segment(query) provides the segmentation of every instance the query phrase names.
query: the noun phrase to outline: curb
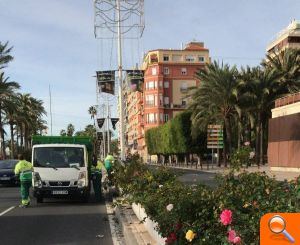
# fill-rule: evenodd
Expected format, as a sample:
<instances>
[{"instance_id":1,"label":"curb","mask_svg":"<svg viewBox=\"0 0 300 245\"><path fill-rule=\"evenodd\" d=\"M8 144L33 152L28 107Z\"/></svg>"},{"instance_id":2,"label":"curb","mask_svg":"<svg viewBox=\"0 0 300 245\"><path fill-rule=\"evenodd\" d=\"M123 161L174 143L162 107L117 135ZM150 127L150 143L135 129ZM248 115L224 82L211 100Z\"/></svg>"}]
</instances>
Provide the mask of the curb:
<instances>
[{"instance_id":1,"label":"curb","mask_svg":"<svg viewBox=\"0 0 300 245\"><path fill-rule=\"evenodd\" d=\"M123 232L124 239L127 245L153 245L157 244L153 239L144 226L138 219L132 209L129 205L125 205L127 206L117 206L115 209L115 214L117 218L118 219Z\"/></svg>"}]
</instances>

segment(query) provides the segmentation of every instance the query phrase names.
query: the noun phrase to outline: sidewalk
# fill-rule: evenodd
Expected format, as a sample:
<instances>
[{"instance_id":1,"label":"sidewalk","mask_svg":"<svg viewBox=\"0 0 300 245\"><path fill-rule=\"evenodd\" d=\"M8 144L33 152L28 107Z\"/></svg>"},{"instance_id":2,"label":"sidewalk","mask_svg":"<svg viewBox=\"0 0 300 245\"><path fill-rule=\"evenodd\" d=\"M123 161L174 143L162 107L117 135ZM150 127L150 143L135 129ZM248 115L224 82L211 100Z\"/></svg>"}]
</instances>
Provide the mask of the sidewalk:
<instances>
[{"instance_id":1,"label":"sidewalk","mask_svg":"<svg viewBox=\"0 0 300 245\"><path fill-rule=\"evenodd\" d=\"M258 167L256 166L251 166L247 168L243 168L237 173L247 172L251 173L256 172L265 172L268 176L273 177L280 181L287 180L292 180L299 176L300 174L300 173L287 171L273 171L266 165ZM210 164L210 169L207 169L206 166L202 169L198 167L199 168L195 168L195 166L188 167L184 166L177 166L165 165L165 167L178 169L194 171L206 172L211 173L220 174L224 175L229 173L231 169L223 167L219 167L213 164L213 168ZM154 164L152 163L147 165L158 166L163 166L159 164Z\"/></svg>"},{"instance_id":2,"label":"sidewalk","mask_svg":"<svg viewBox=\"0 0 300 245\"><path fill-rule=\"evenodd\" d=\"M126 244L127 245L156 245L158 244L153 238L148 231L145 226L144 223L139 220L130 205L121 205L116 207L115 208L115 214L117 219L121 226Z\"/></svg>"}]
</instances>

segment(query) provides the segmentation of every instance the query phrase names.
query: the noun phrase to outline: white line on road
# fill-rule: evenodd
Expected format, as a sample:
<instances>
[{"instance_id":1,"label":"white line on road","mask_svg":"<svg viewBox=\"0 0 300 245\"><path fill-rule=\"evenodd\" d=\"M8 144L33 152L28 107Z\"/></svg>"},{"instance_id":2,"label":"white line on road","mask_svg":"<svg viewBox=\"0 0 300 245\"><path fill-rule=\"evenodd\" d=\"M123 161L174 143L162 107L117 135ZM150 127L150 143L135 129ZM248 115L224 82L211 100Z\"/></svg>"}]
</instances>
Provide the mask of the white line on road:
<instances>
[{"instance_id":1,"label":"white line on road","mask_svg":"<svg viewBox=\"0 0 300 245\"><path fill-rule=\"evenodd\" d=\"M0 216L2 216L10 211L16 207L14 206L11 207L7 209L1 213L0 212Z\"/></svg>"}]
</instances>

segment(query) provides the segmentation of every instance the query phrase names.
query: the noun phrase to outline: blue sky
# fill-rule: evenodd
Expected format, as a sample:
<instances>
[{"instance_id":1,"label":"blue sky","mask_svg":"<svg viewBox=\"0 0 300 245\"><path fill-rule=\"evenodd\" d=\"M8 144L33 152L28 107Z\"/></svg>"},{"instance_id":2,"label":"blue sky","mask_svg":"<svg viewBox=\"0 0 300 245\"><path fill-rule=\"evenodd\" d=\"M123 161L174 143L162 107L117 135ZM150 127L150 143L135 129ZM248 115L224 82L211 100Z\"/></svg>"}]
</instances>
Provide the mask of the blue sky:
<instances>
[{"instance_id":1,"label":"blue sky","mask_svg":"<svg viewBox=\"0 0 300 245\"><path fill-rule=\"evenodd\" d=\"M0 42L8 41L14 46L13 53L15 58L6 70L11 79L20 83L22 87L22 92L29 92L35 97L42 99L45 103L46 110L49 111L49 95L48 88L50 83L52 88L53 126L53 131L55 135L69 123L74 123L76 130L83 129L87 124L92 123L87 112L89 106L96 104L94 71L103 69L116 69L116 48L115 43L95 39L93 29L94 21L93 0L0 0ZM180 48L181 44L193 40L203 41L210 52L212 59L218 59L231 64L244 65L258 65L264 56L266 46L279 31L288 25L293 18L300 20L300 0L294 0L193 0L145 0L145 30L142 39L138 41L128 41L124 43L124 68L130 68L140 61L142 53L152 49L163 48Z\"/></svg>"}]
</instances>

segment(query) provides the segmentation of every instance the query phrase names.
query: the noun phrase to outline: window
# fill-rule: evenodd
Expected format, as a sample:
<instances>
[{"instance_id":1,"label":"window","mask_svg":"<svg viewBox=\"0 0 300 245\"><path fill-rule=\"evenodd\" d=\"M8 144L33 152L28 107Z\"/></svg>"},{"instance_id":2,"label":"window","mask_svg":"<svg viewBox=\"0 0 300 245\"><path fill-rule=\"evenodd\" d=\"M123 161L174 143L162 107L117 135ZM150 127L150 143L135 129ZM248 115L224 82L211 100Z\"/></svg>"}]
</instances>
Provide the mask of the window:
<instances>
[{"instance_id":1,"label":"window","mask_svg":"<svg viewBox=\"0 0 300 245\"><path fill-rule=\"evenodd\" d=\"M146 95L146 105L154 105L155 103L155 99L154 95Z\"/></svg>"},{"instance_id":2,"label":"window","mask_svg":"<svg viewBox=\"0 0 300 245\"><path fill-rule=\"evenodd\" d=\"M163 122L164 118L164 117L163 113L160 113L160 122Z\"/></svg>"},{"instance_id":3,"label":"window","mask_svg":"<svg viewBox=\"0 0 300 245\"><path fill-rule=\"evenodd\" d=\"M164 97L164 105L169 105L169 97Z\"/></svg>"},{"instance_id":4,"label":"window","mask_svg":"<svg viewBox=\"0 0 300 245\"><path fill-rule=\"evenodd\" d=\"M164 88L169 88L169 82L168 81L164 81Z\"/></svg>"},{"instance_id":5,"label":"window","mask_svg":"<svg viewBox=\"0 0 300 245\"><path fill-rule=\"evenodd\" d=\"M205 57L203 56L199 56L198 59L198 61L202 63L205 62Z\"/></svg>"},{"instance_id":6,"label":"window","mask_svg":"<svg viewBox=\"0 0 300 245\"><path fill-rule=\"evenodd\" d=\"M159 87L162 88L163 86L163 81L159 81Z\"/></svg>"},{"instance_id":7,"label":"window","mask_svg":"<svg viewBox=\"0 0 300 245\"><path fill-rule=\"evenodd\" d=\"M157 87L157 81L154 81L154 89L158 88Z\"/></svg>"},{"instance_id":8,"label":"window","mask_svg":"<svg viewBox=\"0 0 300 245\"><path fill-rule=\"evenodd\" d=\"M188 83L185 82L181 83L180 90L182 92L186 92L188 88L187 84Z\"/></svg>"},{"instance_id":9,"label":"window","mask_svg":"<svg viewBox=\"0 0 300 245\"><path fill-rule=\"evenodd\" d=\"M152 75L156 75L157 74L157 70L155 66L153 69L152 67Z\"/></svg>"},{"instance_id":10,"label":"window","mask_svg":"<svg viewBox=\"0 0 300 245\"><path fill-rule=\"evenodd\" d=\"M153 81L149 81L148 85L148 89L154 89L154 82Z\"/></svg>"},{"instance_id":11,"label":"window","mask_svg":"<svg viewBox=\"0 0 300 245\"><path fill-rule=\"evenodd\" d=\"M154 105L157 106L157 95L154 95Z\"/></svg>"},{"instance_id":12,"label":"window","mask_svg":"<svg viewBox=\"0 0 300 245\"><path fill-rule=\"evenodd\" d=\"M194 62L195 61L195 57L192 55L187 55L185 58L186 61L190 62Z\"/></svg>"},{"instance_id":13,"label":"window","mask_svg":"<svg viewBox=\"0 0 300 245\"><path fill-rule=\"evenodd\" d=\"M187 75L187 68L181 68L181 75Z\"/></svg>"},{"instance_id":14,"label":"window","mask_svg":"<svg viewBox=\"0 0 300 245\"><path fill-rule=\"evenodd\" d=\"M169 61L169 56L167 55L163 55L163 61Z\"/></svg>"},{"instance_id":15,"label":"window","mask_svg":"<svg viewBox=\"0 0 300 245\"><path fill-rule=\"evenodd\" d=\"M172 59L174 62L178 62L182 61L182 56L180 55L174 55L173 54Z\"/></svg>"},{"instance_id":16,"label":"window","mask_svg":"<svg viewBox=\"0 0 300 245\"><path fill-rule=\"evenodd\" d=\"M164 120L166 123L169 119L169 115L168 114L164 114Z\"/></svg>"},{"instance_id":17,"label":"window","mask_svg":"<svg viewBox=\"0 0 300 245\"><path fill-rule=\"evenodd\" d=\"M147 122L151 123L154 123L155 121L155 114L154 113L150 113L149 116L149 121Z\"/></svg>"},{"instance_id":18,"label":"window","mask_svg":"<svg viewBox=\"0 0 300 245\"><path fill-rule=\"evenodd\" d=\"M185 107L187 103L186 100L182 100L182 106L184 106Z\"/></svg>"},{"instance_id":19,"label":"window","mask_svg":"<svg viewBox=\"0 0 300 245\"><path fill-rule=\"evenodd\" d=\"M163 95L161 94L159 94L159 105L162 106L163 104Z\"/></svg>"},{"instance_id":20,"label":"window","mask_svg":"<svg viewBox=\"0 0 300 245\"><path fill-rule=\"evenodd\" d=\"M163 73L166 75L170 74L169 73L169 68L168 67L164 67Z\"/></svg>"},{"instance_id":21,"label":"window","mask_svg":"<svg viewBox=\"0 0 300 245\"><path fill-rule=\"evenodd\" d=\"M84 149L81 147L41 147L39 148L35 148L34 153L33 167L59 168L63 168L82 167L84 166Z\"/></svg>"}]
</instances>

